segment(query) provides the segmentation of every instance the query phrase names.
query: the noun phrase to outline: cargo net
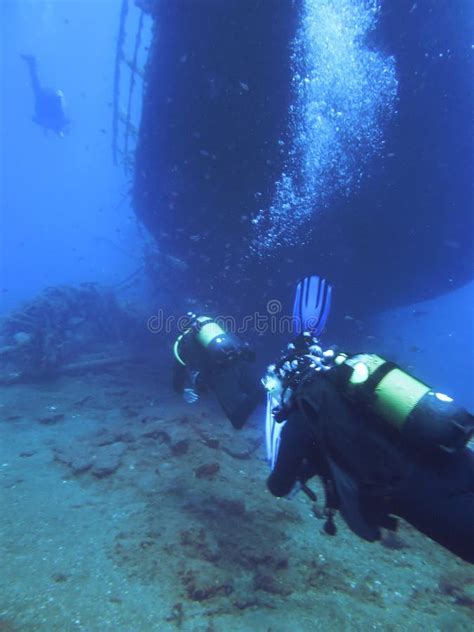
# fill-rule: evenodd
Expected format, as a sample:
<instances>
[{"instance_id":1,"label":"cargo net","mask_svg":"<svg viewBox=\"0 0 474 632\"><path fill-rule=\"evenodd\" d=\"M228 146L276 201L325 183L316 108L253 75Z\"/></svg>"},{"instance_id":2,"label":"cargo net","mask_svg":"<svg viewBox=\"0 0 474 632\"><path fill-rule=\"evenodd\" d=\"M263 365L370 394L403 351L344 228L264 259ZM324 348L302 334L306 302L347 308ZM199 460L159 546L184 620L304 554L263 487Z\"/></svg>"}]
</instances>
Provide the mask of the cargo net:
<instances>
[{"instance_id":1,"label":"cargo net","mask_svg":"<svg viewBox=\"0 0 474 632\"><path fill-rule=\"evenodd\" d=\"M102 345L131 343L140 333L140 323L134 314L120 305L114 292L107 288L101 287L93 283L84 283L78 286L67 285L48 287L33 299L27 302L0 321L0 386L31 378L47 377L64 372L71 362L76 361L84 352L98 349ZM110 363L110 352L106 356Z\"/></svg>"}]
</instances>

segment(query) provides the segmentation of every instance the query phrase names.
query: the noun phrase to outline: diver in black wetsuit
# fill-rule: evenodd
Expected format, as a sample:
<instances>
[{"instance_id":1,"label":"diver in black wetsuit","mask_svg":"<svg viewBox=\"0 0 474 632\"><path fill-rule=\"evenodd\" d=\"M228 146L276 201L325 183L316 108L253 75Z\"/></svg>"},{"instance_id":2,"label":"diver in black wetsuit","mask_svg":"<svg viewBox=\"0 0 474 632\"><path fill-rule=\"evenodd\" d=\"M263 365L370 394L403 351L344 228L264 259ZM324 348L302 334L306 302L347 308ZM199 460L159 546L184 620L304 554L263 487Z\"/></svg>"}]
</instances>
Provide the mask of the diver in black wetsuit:
<instances>
[{"instance_id":1,"label":"diver in black wetsuit","mask_svg":"<svg viewBox=\"0 0 474 632\"><path fill-rule=\"evenodd\" d=\"M65 115L64 102L64 97L62 91L42 87L38 78L36 58L32 55L21 55L22 59L27 63L29 69L32 87L34 94L34 102L35 112L33 121L42 127L45 131L50 130L62 137L70 121Z\"/></svg>"},{"instance_id":2,"label":"diver in black wetsuit","mask_svg":"<svg viewBox=\"0 0 474 632\"><path fill-rule=\"evenodd\" d=\"M324 282L313 276L299 283L294 313L299 324L299 334L278 363L270 367L265 381L268 392L267 419L267 453L272 469L267 488L276 496L285 496L298 487L315 499L305 482L314 475L321 476L326 492L326 533L335 534L333 515L338 509L352 531L371 542L380 538L380 528L396 528L396 517L403 518L421 532L470 563L474 563L474 452L468 445L474 431L474 417L443 394L436 393L392 363L372 354L347 355L330 351L323 353L317 339L323 328L330 307L317 306L324 303Z\"/></svg>"},{"instance_id":3,"label":"diver in black wetsuit","mask_svg":"<svg viewBox=\"0 0 474 632\"><path fill-rule=\"evenodd\" d=\"M193 403L199 398L199 392L209 389L215 394L222 408L234 427L239 430L262 398L262 389L260 379L253 365L254 355L249 346L223 330L215 320L209 317L189 314L190 324L175 342L174 351L176 362L173 373L173 387L175 391L182 394L188 403Z\"/></svg>"},{"instance_id":4,"label":"diver in black wetsuit","mask_svg":"<svg viewBox=\"0 0 474 632\"><path fill-rule=\"evenodd\" d=\"M298 283L294 310L295 338L279 362L269 367L263 383L267 391L266 437L267 455L272 471L268 479L268 488L275 496L285 496L300 488L314 500L314 495L305 483L315 475L322 478L326 495L326 533L335 534L334 514L338 509L352 531L369 542L380 539L381 528L396 529L396 517L403 518L421 532L470 563L474 563L474 451L467 446L474 432L474 417L443 394L436 393L392 363L372 354L347 355L330 350L323 353L318 341L329 315L332 287L317 277L310 277ZM174 374L174 389L185 394L189 402L196 398L196 388L204 384L214 391L233 426L240 428L261 399L261 392L249 349L227 334L210 318L193 316L190 327L177 339L174 349L177 363Z\"/></svg>"}]
</instances>

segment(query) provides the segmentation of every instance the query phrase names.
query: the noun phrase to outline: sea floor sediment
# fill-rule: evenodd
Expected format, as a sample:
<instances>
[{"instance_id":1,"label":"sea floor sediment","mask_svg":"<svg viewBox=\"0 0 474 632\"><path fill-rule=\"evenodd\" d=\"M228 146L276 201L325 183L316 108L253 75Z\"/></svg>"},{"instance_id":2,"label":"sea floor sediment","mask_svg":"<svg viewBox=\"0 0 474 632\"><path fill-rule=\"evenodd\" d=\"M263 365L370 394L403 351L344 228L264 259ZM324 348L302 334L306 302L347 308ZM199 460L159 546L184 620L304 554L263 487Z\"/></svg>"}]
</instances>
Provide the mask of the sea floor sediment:
<instances>
[{"instance_id":1,"label":"sea floor sediment","mask_svg":"<svg viewBox=\"0 0 474 632\"><path fill-rule=\"evenodd\" d=\"M19 384L0 389L0 543L1 551L0 596L0 632L124 631L243 632L402 630L458 631L470 629L474 621L474 570L402 522L397 535L374 545L359 540L337 519L338 533L334 538L323 534L319 511L302 493L291 500L277 500L267 492L262 419L257 414L243 431L235 432L210 397L190 407L176 397L161 374L138 367L59 378L49 383ZM321 488L311 483L322 501Z\"/></svg>"}]
</instances>

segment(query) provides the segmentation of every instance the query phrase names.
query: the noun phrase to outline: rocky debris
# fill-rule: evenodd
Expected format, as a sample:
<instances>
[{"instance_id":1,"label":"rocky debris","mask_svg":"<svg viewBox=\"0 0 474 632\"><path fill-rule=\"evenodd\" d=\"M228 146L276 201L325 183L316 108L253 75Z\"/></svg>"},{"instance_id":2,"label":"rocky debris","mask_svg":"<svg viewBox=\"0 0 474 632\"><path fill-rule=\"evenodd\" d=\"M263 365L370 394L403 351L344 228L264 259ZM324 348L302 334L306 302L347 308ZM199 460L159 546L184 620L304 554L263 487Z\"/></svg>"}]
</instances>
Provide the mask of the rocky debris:
<instances>
[{"instance_id":1,"label":"rocky debris","mask_svg":"<svg viewBox=\"0 0 474 632\"><path fill-rule=\"evenodd\" d=\"M210 437L208 438L203 438L201 439L202 443L211 449L219 449L220 443L219 439L214 438Z\"/></svg>"},{"instance_id":2,"label":"rocky debris","mask_svg":"<svg viewBox=\"0 0 474 632\"><path fill-rule=\"evenodd\" d=\"M184 618L184 611L182 603L178 602L173 605L170 615L166 617L166 621L174 622L178 630L182 625Z\"/></svg>"},{"instance_id":3,"label":"rocky debris","mask_svg":"<svg viewBox=\"0 0 474 632\"><path fill-rule=\"evenodd\" d=\"M91 395L87 395L82 398L81 399L74 402L74 407L79 407L88 406L96 408L100 408L101 407L96 398Z\"/></svg>"},{"instance_id":4,"label":"rocky debris","mask_svg":"<svg viewBox=\"0 0 474 632\"><path fill-rule=\"evenodd\" d=\"M161 429L154 429L141 435L145 438L152 439L161 443L165 443L169 444L171 442L171 438L169 434L165 431Z\"/></svg>"},{"instance_id":5,"label":"rocky debris","mask_svg":"<svg viewBox=\"0 0 474 632\"><path fill-rule=\"evenodd\" d=\"M248 439L246 442L247 446L241 449L236 449L233 447L226 446L225 444L221 445L221 450L226 453L233 458L243 460L250 459L252 456L262 444L262 439L259 437L252 439Z\"/></svg>"},{"instance_id":6,"label":"rocky debris","mask_svg":"<svg viewBox=\"0 0 474 632\"><path fill-rule=\"evenodd\" d=\"M166 444L169 448L173 457L179 457L188 453L190 446L190 442L187 438L175 440L172 437L168 432L163 429L163 422L160 420L156 420L151 427L147 427L147 431L141 434L141 438L151 440L155 443L160 444ZM175 420L171 420L168 424L171 428Z\"/></svg>"},{"instance_id":7,"label":"rocky debris","mask_svg":"<svg viewBox=\"0 0 474 632\"><path fill-rule=\"evenodd\" d=\"M126 449L122 443L117 443L103 447L96 453L92 469L92 474L98 478L109 476L115 472L121 466L121 459Z\"/></svg>"},{"instance_id":8,"label":"rocky debris","mask_svg":"<svg viewBox=\"0 0 474 632\"><path fill-rule=\"evenodd\" d=\"M78 444L73 447L55 447L54 452L55 460L68 466L76 476L89 470L92 475L98 478L103 478L111 475L120 467L122 457L126 450L126 446L122 443L114 443L109 445L101 446Z\"/></svg>"},{"instance_id":9,"label":"rocky debris","mask_svg":"<svg viewBox=\"0 0 474 632\"><path fill-rule=\"evenodd\" d=\"M0 377L2 383L7 384L38 377L52 376L60 372L82 372L98 368L102 369L123 360L114 358L108 353L103 357L78 362L79 355L99 345L121 342L133 342L141 330L139 322L135 315L120 305L116 296L111 290L93 283L83 283L77 287L64 285L47 288L0 321L0 356L6 367L6 374Z\"/></svg>"},{"instance_id":10,"label":"rocky debris","mask_svg":"<svg viewBox=\"0 0 474 632\"><path fill-rule=\"evenodd\" d=\"M192 557L214 563L218 562L221 556L220 548L218 542L203 528L198 529L188 529L180 531L180 545L186 547L187 557Z\"/></svg>"},{"instance_id":11,"label":"rocky debris","mask_svg":"<svg viewBox=\"0 0 474 632\"><path fill-rule=\"evenodd\" d=\"M93 454L91 450L78 444L74 448L70 447L56 447L53 449L55 460L68 466L72 471L74 475L80 474L90 469L93 463Z\"/></svg>"},{"instance_id":12,"label":"rocky debris","mask_svg":"<svg viewBox=\"0 0 474 632\"><path fill-rule=\"evenodd\" d=\"M391 550L400 550L404 549L409 548L409 545L397 534L392 531L388 531L382 535L381 542L382 546Z\"/></svg>"},{"instance_id":13,"label":"rocky debris","mask_svg":"<svg viewBox=\"0 0 474 632\"><path fill-rule=\"evenodd\" d=\"M461 569L443 573L438 580L438 590L440 594L449 597L454 604L468 608L474 611L474 576L469 569Z\"/></svg>"},{"instance_id":14,"label":"rocky debris","mask_svg":"<svg viewBox=\"0 0 474 632\"><path fill-rule=\"evenodd\" d=\"M56 583L62 583L67 581L69 577L68 575L64 573L58 572L59 573L54 573L52 576L53 581Z\"/></svg>"},{"instance_id":15,"label":"rocky debris","mask_svg":"<svg viewBox=\"0 0 474 632\"><path fill-rule=\"evenodd\" d=\"M206 601L221 596L228 596L234 591L234 587L232 581L220 576L219 573L210 571L205 575L200 572L198 576L192 571L186 571L181 578L188 598L193 601Z\"/></svg>"},{"instance_id":16,"label":"rocky debris","mask_svg":"<svg viewBox=\"0 0 474 632\"><path fill-rule=\"evenodd\" d=\"M189 449L189 442L187 439L183 439L170 446L172 454L175 456L181 456L187 453Z\"/></svg>"},{"instance_id":17,"label":"rocky debris","mask_svg":"<svg viewBox=\"0 0 474 632\"><path fill-rule=\"evenodd\" d=\"M127 406L123 406L121 410L124 416L130 418L134 418L138 417L140 413L137 410L130 406L126 405Z\"/></svg>"},{"instance_id":18,"label":"rocky debris","mask_svg":"<svg viewBox=\"0 0 474 632\"><path fill-rule=\"evenodd\" d=\"M283 578L267 573L258 571L254 576L254 591L263 591L275 595L286 597L290 595L293 591L291 587L289 587Z\"/></svg>"},{"instance_id":19,"label":"rocky debris","mask_svg":"<svg viewBox=\"0 0 474 632\"><path fill-rule=\"evenodd\" d=\"M200 466L194 470L195 476L202 479L211 479L215 477L219 471L220 467L218 463L210 463L208 464L204 464Z\"/></svg>"},{"instance_id":20,"label":"rocky debris","mask_svg":"<svg viewBox=\"0 0 474 632\"><path fill-rule=\"evenodd\" d=\"M43 425L54 425L64 420L65 416L65 415L61 413L57 413L52 415L46 416L39 419L38 422Z\"/></svg>"},{"instance_id":21,"label":"rocky debris","mask_svg":"<svg viewBox=\"0 0 474 632\"><path fill-rule=\"evenodd\" d=\"M101 428L96 435L92 441L95 446L102 447L116 443L133 443L137 438L132 431L128 430L122 430L114 431L107 428Z\"/></svg>"}]
</instances>

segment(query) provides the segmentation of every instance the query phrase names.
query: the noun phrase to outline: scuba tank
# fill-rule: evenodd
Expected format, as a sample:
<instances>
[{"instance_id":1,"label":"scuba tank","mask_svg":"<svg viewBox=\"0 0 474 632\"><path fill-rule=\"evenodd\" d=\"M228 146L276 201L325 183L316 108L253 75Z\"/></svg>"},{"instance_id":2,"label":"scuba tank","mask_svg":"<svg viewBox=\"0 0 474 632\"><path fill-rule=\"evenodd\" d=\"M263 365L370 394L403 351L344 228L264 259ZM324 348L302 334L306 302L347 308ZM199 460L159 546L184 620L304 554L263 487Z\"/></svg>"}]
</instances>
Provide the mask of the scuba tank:
<instances>
[{"instance_id":1,"label":"scuba tank","mask_svg":"<svg viewBox=\"0 0 474 632\"><path fill-rule=\"evenodd\" d=\"M436 449L446 452L453 452L461 450L468 444L474 433L474 416L461 407L457 406L451 398L441 393L435 392L432 388L405 372L396 365L375 354L359 354L351 356L339 352L334 359L336 378L344 396L350 400L366 406L383 422L394 428L412 445L426 449Z\"/></svg>"},{"instance_id":2,"label":"scuba tank","mask_svg":"<svg viewBox=\"0 0 474 632\"><path fill-rule=\"evenodd\" d=\"M178 362L184 366L187 364L185 346L189 337L196 341L199 346L204 350L209 361L213 364L221 365L232 361L241 355L243 351L248 349L239 340L225 331L213 318L206 316L200 316L190 313L191 325L181 334L180 334L174 344L173 351Z\"/></svg>"}]
</instances>

